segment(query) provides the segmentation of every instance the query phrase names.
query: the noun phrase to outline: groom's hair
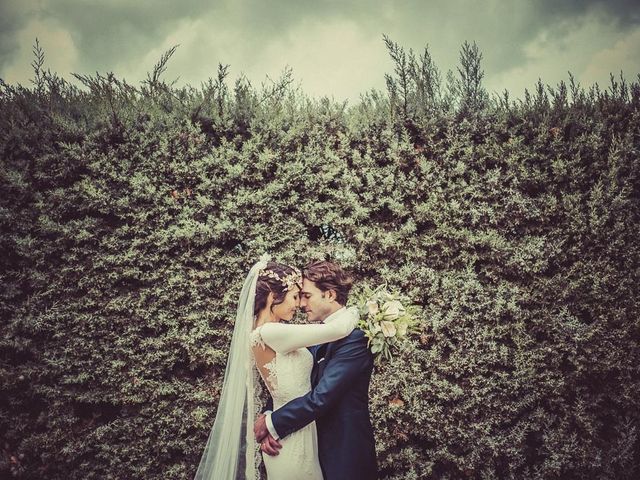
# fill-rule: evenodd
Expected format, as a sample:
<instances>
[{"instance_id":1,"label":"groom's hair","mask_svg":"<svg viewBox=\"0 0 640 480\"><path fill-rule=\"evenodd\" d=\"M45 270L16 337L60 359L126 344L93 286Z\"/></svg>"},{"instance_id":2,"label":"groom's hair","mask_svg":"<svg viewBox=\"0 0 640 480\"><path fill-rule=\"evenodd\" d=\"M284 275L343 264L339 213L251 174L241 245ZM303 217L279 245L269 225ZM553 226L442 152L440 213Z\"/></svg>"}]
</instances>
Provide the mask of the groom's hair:
<instances>
[{"instance_id":1,"label":"groom's hair","mask_svg":"<svg viewBox=\"0 0 640 480\"><path fill-rule=\"evenodd\" d=\"M353 282L352 278L343 270L341 266L335 263L327 261L316 261L308 264L303 270L303 277L308 279L316 284L319 289L324 292L333 289L336 293L336 301L342 305L346 305L349 292L352 286Z\"/></svg>"}]
</instances>

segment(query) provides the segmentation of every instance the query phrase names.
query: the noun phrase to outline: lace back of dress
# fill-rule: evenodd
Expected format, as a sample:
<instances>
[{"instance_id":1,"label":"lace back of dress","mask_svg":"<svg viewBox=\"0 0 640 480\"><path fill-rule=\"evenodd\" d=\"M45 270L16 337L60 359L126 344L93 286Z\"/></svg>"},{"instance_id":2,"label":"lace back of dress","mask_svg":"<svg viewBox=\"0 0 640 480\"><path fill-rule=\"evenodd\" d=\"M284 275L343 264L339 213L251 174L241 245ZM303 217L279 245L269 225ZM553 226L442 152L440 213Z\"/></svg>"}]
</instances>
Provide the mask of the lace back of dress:
<instances>
[{"instance_id":1,"label":"lace back of dress","mask_svg":"<svg viewBox=\"0 0 640 480\"><path fill-rule=\"evenodd\" d=\"M251 334L251 345L253 352L252 358L259 377L267 388L270 395L273 396L277 388L276 379L276 358L275 356L268 361L264 362L265 358L260 358L256 354L256 347L260 347L264 351L267 347L261 335L261 327L257 327Z\"/></svg>"}]
</instances>

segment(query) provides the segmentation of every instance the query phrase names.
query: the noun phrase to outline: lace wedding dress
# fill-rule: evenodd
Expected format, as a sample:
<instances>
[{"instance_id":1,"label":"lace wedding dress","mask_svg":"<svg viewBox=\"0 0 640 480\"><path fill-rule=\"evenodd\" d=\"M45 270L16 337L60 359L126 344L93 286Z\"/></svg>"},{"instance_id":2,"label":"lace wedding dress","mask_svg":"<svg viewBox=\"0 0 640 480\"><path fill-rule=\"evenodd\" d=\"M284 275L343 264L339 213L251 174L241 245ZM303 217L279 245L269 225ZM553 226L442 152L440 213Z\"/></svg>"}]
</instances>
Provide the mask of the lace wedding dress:
<instances>
[{"instance_id":1,"label":"lace wedding dress","mask_svg":"<svg viewBox=\"0 0 640 480\"><path fill-rule=\"evenodd\" d=\"M310 379L314 360L312 354L306 347L336 341L349 335L356 325L358 318L357 308L343 308L326 319L324 324L295 325L278 323L266 323L253 330L250 337L252 348L269 348L275 352L275 357L262 365L256 365L272 397L274 410L279 408L291 400L307 394L312 388ZM268 480L323 480L322 472L319 464L316 426L314 422L280 440L282 447L277 456L262 455Z\"/></svg>"}]
</instances>

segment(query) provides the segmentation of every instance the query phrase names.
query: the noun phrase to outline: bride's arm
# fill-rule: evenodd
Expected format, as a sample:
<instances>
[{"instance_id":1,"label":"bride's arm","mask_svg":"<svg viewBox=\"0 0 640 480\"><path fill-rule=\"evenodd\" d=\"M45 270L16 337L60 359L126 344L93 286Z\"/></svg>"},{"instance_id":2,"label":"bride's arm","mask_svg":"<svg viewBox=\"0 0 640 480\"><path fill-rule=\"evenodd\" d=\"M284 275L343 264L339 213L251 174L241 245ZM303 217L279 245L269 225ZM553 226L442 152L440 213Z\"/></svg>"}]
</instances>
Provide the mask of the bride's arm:
<instances>
[{"instance_id":1,"label":"bride's arm","mask_svg":"<svg viewBox=\"0 0 640 480\"><path fill-rule=\"evenodd\" d=\"M357 308L351 307L340 313L335 319L327 323L301 325L297 324L267 323L260 327L260 334L264 343L278 353L286 353L304 347L335 341L343 338L349 335L355 327L359 318Z\"/></svg>"}]
</instances>

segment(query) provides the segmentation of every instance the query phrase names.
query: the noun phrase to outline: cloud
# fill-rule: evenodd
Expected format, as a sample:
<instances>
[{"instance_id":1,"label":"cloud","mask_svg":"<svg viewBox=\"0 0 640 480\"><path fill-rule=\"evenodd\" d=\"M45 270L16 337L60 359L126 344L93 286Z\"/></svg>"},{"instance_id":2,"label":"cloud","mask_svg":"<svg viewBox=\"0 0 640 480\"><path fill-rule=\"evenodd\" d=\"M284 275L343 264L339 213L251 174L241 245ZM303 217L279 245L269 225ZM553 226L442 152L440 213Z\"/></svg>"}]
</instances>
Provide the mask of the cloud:
<instances>
[{"instance_id":1,"label":"cloud","mask_svg":"<svg viewBox=\"0 0 640 480\"><path fill-rule=\"evenodd\" d=\"M258 77L262 71L275 76L288 65L293 68L294 76L300 80L304 91L311 96L319 97L326 96L341 100L348 98L355 99L375 83L382 84L382 75L377 79L371 79L371 73L379 71L380 66L388 62L386 53L383 48L381 36L372 34L362 29L354 22L338 18L329 23L309 20L301 23L282 38L269 44L261 53L259 60L248 68L247 73L253 77Z\"/></svg>"},{"instance_id":2,"label":"cloud","mask_svg":"<svg viewBox=\"0 0 640 480\"><path fill-rule=\"evenodd\" d=\"M95 1L89 2L74 0L47 0L43 10L45 16L55 20L70 32L76 44L81 46L78 65L83 73L112 71L116 67L134 59L138 61L149 51L161 43L180 21L202 14L208 10L210 3L205 1L178 2L167 0L140 0L133 2L123 0Z\"/></svg>"},{"instance_id":3,"label":"cloud","mask_svg":"<svg viewBox=\"0 0 640 480\"><path fill-rule=\"evenodd\" d=\"M640 11L637 0L539 0L537 9L540 13L541 20L544 20L546 25L550 21L562 21L580 16L596 13L603 15L614 21L618 26L627 27L631 27L640 23Z\"/></svg>"},{"instance_id":4,"label":"cloud","mask_svg":"<svg viewBox=\"0 0 640 480\"><path fill-rule=\"evenodd\" d=\"M114 71L128 78L143 78L164 52L174 45L181 44L169 62L165 77L169 81L180 77L179 84L197 85L206 78L215 76L218 63L231 63L232 79L244 75L257 87L268 77L275 80L288 67L292 67L294 79L302 84L304 92L312 96L333 96L336 100L357 99L372 83L371 73L379 71L381 65L390 63L384 48L381 36L369 34L353 22L335 17L331 22L310 19L302 21L282 35L255 41L252 37L240 42L234 29L215 23L210 19L185 20L168 35L162 44L148 52L142 60L121 63ZM383 86L383 74L378 72L377 86ZM226 55L233 51L233 63Z\"/></svg>"},{"instance_id":5,"label":"cloud","mask_svg":"<svg viewBox=\"0 0 640 480\"><path fill-rule=\"evenodd\" d=\"M48 69L65 77L75 70L78 56L78 50L71 37L70 32L59 26L54 20L31 20L18 32L17 37L19 48L10 60L4 65L2 78L8 83L21 83L25 84L35 76L31 63L34 59L33 46L37 37L41 46L46 45L44 70ZM53 55L47 54L54 51Z\"/></svg>"},{"instance_id":6,"label":"cloud","mask_svg":"<svg viewBox=\"0 0 640 480\"><path fill-rule=\"evenodd\" d=\"M487 74L487 86L490 91L499 93L507 89L512 96L521 97L526 87L530 92L539 77L544 84L555 85L562 80L568 81L570 71L585 88L596 82L600 84L608 83L609 71L618 72L624 65L628 69L640 70L640 56L632 48L640 46L638 34L640 27L630 30L620 30L615 23L603 23L598 15L594 13L583 17L580 21L564 22L540 31L534 39L523 46L526 59L524 63L496 74ZM594 48L593 39L597 39L601 49ZM632 75L637 72L629 71Z\"/></svg>"},{"instance_id":7,"label":"cloud","mask_svg":"<svg viewBox=\"0 0 640 480\"><path fill-rule=\"evenodd\" d=\"M361 92L384 86L384 73L394 69L381 37L386 33L396 42L419 53L428 45L435 63L443 73L458 66L460 46L465 40L476 41L482 53L487 86L492 90L510 89L519 94L539 77L552 83L566 76L566 70L595 79L598 62L615 71L638 69L638 58L625 49L634 45L632 34L640 24L635 0L537 0L486 0L482 2L463 0L356 0L347 2L335 0L186 0L182 2L170 0L0 0L0 76L25 82L19 75L30 75L31 47L37 35L47 55L47 67L65 74L70 70L85 74L111 71L133 83L143 80L164 51L176 44L180 46L171 60L165 75L196 86L215 74L218 63L230 64L232 76L244 71L254 84L259 84L267 75L276 76L289 64L306 93L356 100ZM598 54L612 49L617 53L612 57ZM616 66L613 61L626 62Z\"/></svg>"},{"instance_id":8,"label":"cloud","mask_svg":"<svg viewBox=\"0 0 640 480\"><path fill-rule=\"evenodd\" d=\"M579 76L583 82L588 84L597 82L601 85L607 85L610 77L610 73L617 77L621 71L627 66L635 67L635 70L629 71L623 71L623 75L628 78L636 80L636 74L640 74L640 27L627 33L611 47L600 50L594 54Z\"/></svg>"},{"instance_id":9,"label":"cloud","mask_svg":"<svg viewBox=\"0 0 640 480\"><path fill-rule=\"evenodd\" d=\"M34 2L27 0L2 0L0 3L0 68L10 62L15 55L20 45L19 33L35 14L35 7ZM33 43L33 38L29 44Z\"/></svg>"},{"instance_id":10,"label":"cloud","mask_svg":"<svg viewBox=\"0 0 640 480\"><path fill-rule=\"evenodd\" d=\"M444 71L451 69L455 71L458 65L460 45L465 41L476 42L483 54L483 67L488 75L496 75L517 68L527 68L531 58L530 46L544 36L559 42L585 22L596 22L622 31L633 27L634 23L639 22L637 0L540 0L536 1L518 0L488 0L481 2L470 2L466 0L437 0L428 2L412 1L396 2L392 20L385 23L385 32L402 45L410 46L420 52L427 43L437 65ZM600 45L601 38L596 37L589 39L587 46ZM577 49L583 49L586 45L577 45Z\"/></svg>"}]
</instances>

